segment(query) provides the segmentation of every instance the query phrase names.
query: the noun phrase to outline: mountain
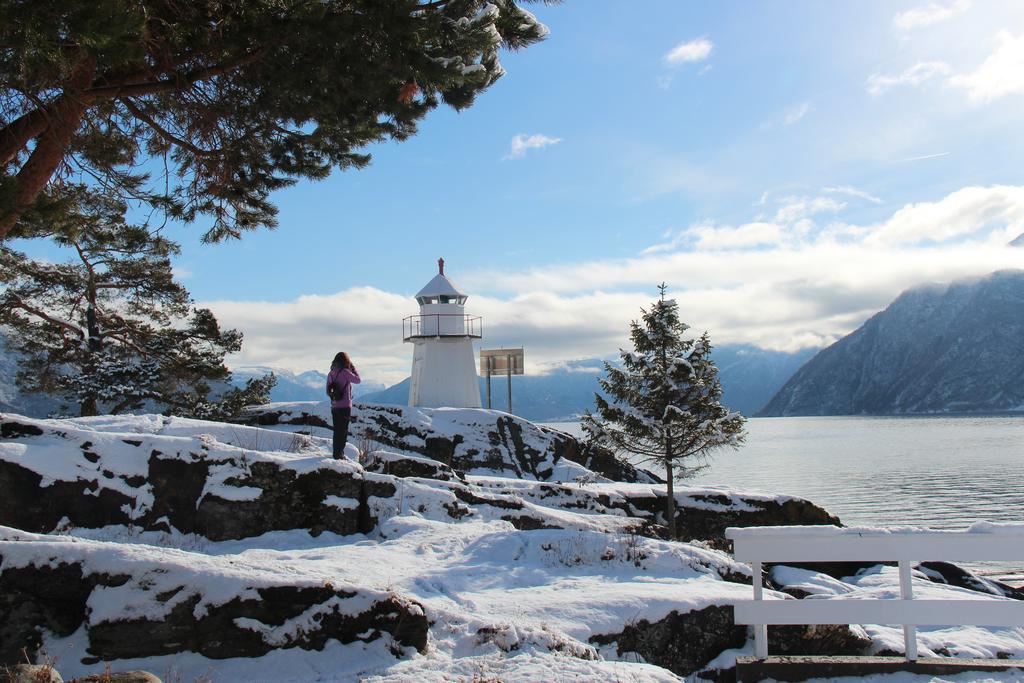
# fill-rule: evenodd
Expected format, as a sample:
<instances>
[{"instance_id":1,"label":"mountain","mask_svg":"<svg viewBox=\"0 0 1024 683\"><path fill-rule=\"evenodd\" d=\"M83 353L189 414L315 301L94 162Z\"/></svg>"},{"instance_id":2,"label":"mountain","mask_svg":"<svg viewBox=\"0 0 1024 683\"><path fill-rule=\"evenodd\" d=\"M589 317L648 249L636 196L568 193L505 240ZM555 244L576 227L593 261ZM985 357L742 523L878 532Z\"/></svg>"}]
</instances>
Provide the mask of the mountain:
<instances>
[{"instance_id":1,"label":"mountain","mask_svg":"<svg viewBox=\"0 0 1024 683\"><path fill-rule=\"evenodd\" d=\"M719 376L723 389L723 403L731 409L739 411L746 415L753 415L764 406L787 380L816 353L819 349L804 349L791 353L767 350L750 345L727 345L714 348L711 355L719 370Z\"/></svg>"},{"instance_id":2,"label":"mountain","mask_svg":"<svg viewBox=\"0 0 1024 683\"><path fill-rule=\"evenodd\" d=\"M14 412L25 415L42 417L61 412L61 401L48 395L34 394L23 394L17 386L15 378L18 370L18 356L16 352L8 347L5 329L0 329L0 412Z\"/></svg>"},{"instance_id":3,"label":"mountain","mask_svg":"<svg viewBox=\"0 0 1024 683\"><path fill-rule=\"evenodd\" d=\"M817 354L786 383L759 415L770 416L874 414L992 413L1024 410L1024 271L1001 271L979 279L958 281L947 285L927 285L908 290L855 331Z\"/></svg>"},{"instance_id":4,"label":"mountain","mask_svg":"<svg viewBox=\"0 0 1024 683\"><path fill-rule=\"evenodd\" d=\"M723 400L726 406L752 416L815 351L809 350L792 353L769 351L746 344L716 347L712 355L719 368L723 389ZM603 359L587 359L568 362L542 376L518 376L513 379L513 406L515 414L533 421L571 421L593 406L593 394L600 389L596 381L603 369ZM247 366L232 369L232 383L241 387L249 379L273 372L278 380L270 396L272 402L312 401L325 399L326 374L313 370L300 373L264 366ZM60 410L60 403L55 398L20 395L15 384L16 358L3 346L4 340L0 332L0 410L41 417ZM409 383L407 379L386 389L383 383L367 380L353 387L354 397L364 402L403 405L408 402ZM507 406L507 385L504 377L493 377L492 382L492 407L504 410ZM479 378L481 396L485 402L485 379Z\"/></svg>"},{"instance_id":5,"label":"mountain","mask_svg":"<svg viewBox=\"0 0 1024 683\"><path fill-rule=\"evenodd\" d=\"M298 373L283 369L260 366L249 366L232 369L232 382L240 387L249 379L262 376L272 372L277 378L277 383L271 392L270 399L274 402L287 402L317 400L326 400L326 374L315 370ZM365 380L361 384L353 385L353 397L360 397L365 394L380 391L386 387L383 383Z\"/></svg>"},{"instance_id":6,"label":"mountain","mask_svg":"<svg viewBox=\"0 0 1024 683\"><path fill-rule=\"evenodd\" d=\"M723 389L723 402L732 409L752 416L815 351L810 349L792 353L765 350L750 345L732 345L714 348L712 356L719 368ZM594 405L593 395L600 389L597 380L603 369L603 359L588 359L569 362L543 375L513 377L513 406L515 414L530 420L551 422L572 420ZM408 400L410 378L383 391L364 394L360 399L366 402L405 405ZM492 406L497 409L507 409L507 385L504 377L492 378ZM485 381L482 377L479 381L482 398L485 404Z\"/></svg>"}]
</instances>

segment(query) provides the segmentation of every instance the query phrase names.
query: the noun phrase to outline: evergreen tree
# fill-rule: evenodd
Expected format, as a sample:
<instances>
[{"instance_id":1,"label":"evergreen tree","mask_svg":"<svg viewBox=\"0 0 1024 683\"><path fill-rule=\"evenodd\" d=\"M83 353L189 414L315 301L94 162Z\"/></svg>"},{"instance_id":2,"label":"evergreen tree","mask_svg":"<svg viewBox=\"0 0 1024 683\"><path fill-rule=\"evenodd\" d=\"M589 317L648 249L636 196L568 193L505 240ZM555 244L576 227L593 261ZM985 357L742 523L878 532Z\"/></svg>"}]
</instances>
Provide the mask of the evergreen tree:
<instances>
[{"instance_id":1,"label":"evergreen tree","mask_svg":"<svg viewBox=\"0 0 1024 683\"><path fill-rule=\"evenodd\" d=\"M593 442L664 466L667 480L666 517L670 538L676 538L674 481L692 475L704 467L708 456L713 450L725 446L737 447L744 439L744 416L721 405L722 392L715 364L710 358L711 344L706 332L696 340L683 336L689 327L680 320L677 301L665 298L666 284L661 284L659 299L647 310L642 310L642 321L631 322L632 351L621 351L622 369L605 362L605 377L598 380L608 399L596 393L596 414L587 412L582 424Z\"/></svg>"},{"instance_id":2,"label":"evergreen tree","mask_svg":"<svg viewBox=\"0 0 1024 683\"><path fill-rule=\"evenodd\" d=\"M499 48L519 49L542 39L547 29L518 4L532 0L93 0L0 0L0 242L9 236L33 236L33 227L48 226L67 207L67 182L93 181L124 198L147 202L179 220L209 219L205 240L221 240L258 227L274 227L276 210L268 194L301 178L323 179L335 168L362 167L370 158L359 150L385 139L403 140L416 133L417 122L441 102L461 110L504 73L498 58ZM151 183L147 173L158 169L160 175Z\"/></svg>"},{"instance_id":3,"label":"evergreen tree","mask_svg":"<svg viewBox=\"0 0 1024 683\"><path fill-rule=\"evenodd\" d=\"M82 416L138 409L147 402L177 414L220 419L247 403L265 402L275 380L272 375L249 382L247 388L228 391L220 401L211 398L211 381L226 385L230 375L223 361L226 354L240 350L243 335L234 330L221 330L213 313L206 309L194 309L187 290L174 280L170 258L179 247L153 231L125 222L125 205L108 194L80 186L67 189L71 201L62 222L54 227L54 238L73 254L72 261L54 264L37 261L0 244L0 280L6 284L0 292L0 323L13 331L8 340L22 356L17 382L23 391L49 393L74 403Z\"/></svg>"}]
</instances>

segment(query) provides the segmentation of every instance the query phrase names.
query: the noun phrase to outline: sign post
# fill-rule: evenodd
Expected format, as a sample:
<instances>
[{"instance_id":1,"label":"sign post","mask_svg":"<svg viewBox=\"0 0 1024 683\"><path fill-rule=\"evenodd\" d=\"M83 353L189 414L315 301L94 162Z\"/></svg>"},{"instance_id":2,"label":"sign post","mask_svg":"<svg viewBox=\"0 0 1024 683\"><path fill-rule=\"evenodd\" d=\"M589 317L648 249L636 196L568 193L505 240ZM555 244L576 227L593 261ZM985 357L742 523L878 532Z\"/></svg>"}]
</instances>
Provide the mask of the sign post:
<instances>
[{"instance_id":1,"label":"sign post","mask_svg":"<svg viewBox=\"0 0 1024 683\"><path fill-rule=\"evenodd\" d=\"M480 349L480 372L486 377L487 409L492 408L491 387L491 377L495 374L505 372L507 378L508 412L512 414L512 375L524 375L524 348L513 348L509 349Z\"/></svg>"}]
</instances>

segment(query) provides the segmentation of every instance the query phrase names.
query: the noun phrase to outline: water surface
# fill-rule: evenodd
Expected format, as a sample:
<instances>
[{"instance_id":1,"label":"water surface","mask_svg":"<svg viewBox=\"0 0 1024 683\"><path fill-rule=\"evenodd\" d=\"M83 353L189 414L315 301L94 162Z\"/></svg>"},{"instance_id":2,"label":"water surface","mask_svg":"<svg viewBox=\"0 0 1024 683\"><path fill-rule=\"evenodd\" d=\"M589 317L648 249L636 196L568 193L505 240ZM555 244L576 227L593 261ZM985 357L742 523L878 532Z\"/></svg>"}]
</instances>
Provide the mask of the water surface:
<instances>
[{"instance_id":1,"label":"water surface","mask_svg":"<svg viewBox=\"0 0 1024 683\"><path fill-rule=\"evenodd\" d=\"M1001 417L814 417L749 419L747 443L737 450L723 449L712 458L709 468L692 479L693 483L800 496L827 508L847 525L885 526L902 525L926 526L938 529L962 529L979 520L1024 523L1024 416ZM552 425L579 435L579 423ZM1000 574L1016 568L1000 567Z\"/></svg>"}]
</instances>

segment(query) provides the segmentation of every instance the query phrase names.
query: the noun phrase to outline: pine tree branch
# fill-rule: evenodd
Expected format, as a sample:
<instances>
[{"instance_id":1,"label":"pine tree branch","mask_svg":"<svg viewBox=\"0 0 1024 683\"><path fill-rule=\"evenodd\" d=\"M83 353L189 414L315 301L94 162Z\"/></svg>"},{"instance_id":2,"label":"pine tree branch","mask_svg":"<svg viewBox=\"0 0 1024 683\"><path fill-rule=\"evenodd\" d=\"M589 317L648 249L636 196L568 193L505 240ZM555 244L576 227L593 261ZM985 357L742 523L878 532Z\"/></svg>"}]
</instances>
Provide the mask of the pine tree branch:
<instances>
[{"instance_id":1,"label":"pine tree branch","mask_svg":"<svg viewBox=\"0 0 1024 683\"><path fill-rule=\"evenodd\" d=\"M16 294L8 289L5 294L14 301L10 303L10 308L22 310L32 315L61 328L75 333L82 341L87 337L82 329L72 323L54 317L48 314L44 311L28 304Z\"/></svg>"},{"instance_id":2,"label":"pine tree branch","mask_svg":"<svg viewBox=\"0 0 1024 683\"><path fill-rule=\"evenodd\" d=\"M162 126L127 97L121 97L117 100L122 103L134 116L148 125L158 134L167 141L186 149L194 154L198 156L217 156L224 151L219 149L211 150L203 149L184 139L175 135Z\"/></svg>"},{"instance_id":3,"label":"pine tree branch","mask_svg":"<svg viewBox=\"0 0 1024 683\"><path fill-rule=\"evenodd\" d=\"M48 125L48 115L46 110L42 108L37 108L20 116L9 123L0 130L0 165L4 165L14 160L18 153L26 147L30 141L42 133Z\"/></svg>"},{"instance_id":4,"label":"pine tree branch","mask_svg":"<svg viewBox=\"0 0 1024 683\"><path fill-rule=\"evenodd\" d=\"M85 95L98 99L133 97L156 94L187 89L196 84L230 72L236 69L259 60L268 52L268 46L263 46L258 49L222 63L182 73L174 73L167 78L138 82L130 82L135 75L124 77L120 83L96 85L84 91Z\"/></svg>"}]
</instances>

